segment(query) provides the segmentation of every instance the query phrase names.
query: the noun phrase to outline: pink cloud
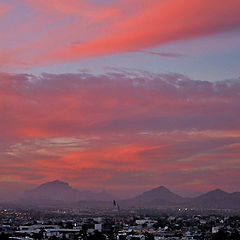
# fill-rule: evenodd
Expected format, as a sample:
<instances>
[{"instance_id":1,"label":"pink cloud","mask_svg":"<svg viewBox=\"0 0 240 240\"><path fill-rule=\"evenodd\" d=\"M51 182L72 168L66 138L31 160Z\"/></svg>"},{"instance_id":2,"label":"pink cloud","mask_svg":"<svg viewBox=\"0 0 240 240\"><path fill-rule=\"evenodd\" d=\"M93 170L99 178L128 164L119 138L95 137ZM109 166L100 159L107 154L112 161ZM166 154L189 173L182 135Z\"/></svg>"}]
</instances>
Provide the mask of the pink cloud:
<instances>
[{"instance_id":1,"label":"pink cloud","mask_svg":"<svg viewBox=\"0 0 240 240\"><path fill-rule=\"evenodd\" d=\"M0 3L0 17L4 15L10 10L10 6L9 5Z\"/></svg>"},{"instance_id":2,"label":"pink cloud","mask_svg":"<svg viewBox=\"0 0 240 240\"><path fill-rule=\"evenodd\" d=\"M35 13L30 18L25 17L16 22L14 31L6 31L3 38L6 45L13 39L20 39L14 44L8 45L7 49L10 57L6 57L3 53L0 58L0 62L5 63L6 66L27 65L25 66L40 65L50 63L67 62L116 53L141 50L178 40L200 37L235 29L239 26L240 20L239 14L240 4L238 0L223 0L220 5L218 0L199 0L195 1L185 0L174 0L158 1L154 0L146 1L131 1L115 2L108 6L81 1L73 0L69 1L63 0L59 2L54 0L47 1L39 0L25 0L26 6Z\"/></svg>"},{"instance_id":3,"label":"pink cloud","mask_svg":"<svg viewBox=\"0 0 240 240\"><path fill-rule=\"evenodd\" d=\"M93 75L89 73L69 74L45 74L38 76L23 74L11 74L1 73L0 78L0 144L0 158L1 168L0 181L19 181L28 184L34 184L53 179L60 178L75 182L79 187L98 187L124 189L126 180L130 181L129 189L159 185L176 186L180 189L194 189L203 190L212 184L216 186L216 181L211 177L214 173L218 175L222 172L226 178L219 180L219 185L231 182L231 189L236 188L234 177L239 170L239 152L240 132L239 97L240 83L238 79L213 83L205 81L194 81L184 76L176 74L162 75L156 75L148 73L140 73L132 74L124 72L117 72L100 75ZM200 180L204 174L204 181Z\"/></svg>"}]
</instances>

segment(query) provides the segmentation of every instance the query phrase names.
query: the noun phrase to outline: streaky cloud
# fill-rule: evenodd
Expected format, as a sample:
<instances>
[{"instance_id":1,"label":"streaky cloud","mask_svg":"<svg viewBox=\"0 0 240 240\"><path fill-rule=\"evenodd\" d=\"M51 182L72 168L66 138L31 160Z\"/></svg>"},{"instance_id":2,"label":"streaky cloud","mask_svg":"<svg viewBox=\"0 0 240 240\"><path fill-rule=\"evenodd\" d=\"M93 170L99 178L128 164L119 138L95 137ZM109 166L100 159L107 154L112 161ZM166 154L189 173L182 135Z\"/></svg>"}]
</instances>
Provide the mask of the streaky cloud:
<instances>
[{"instance_id":1,"label":"streaky cloud","mask_svg":"<svg viewBox=\"0 0 240 240\"><path fill-rule=\"evenodd\" d=\"M221 33L238 29L240 22L240 4L238 0L222 0L220 5L218 0L174 0L160 1L156 0L142 1L128 0L115 2L108 5L95 4L89 1L63 0L61 2L54 0L45 1L41 0L22 0L22 7L31 14L20 17L22 14L17 15L11 24L14 25L14 30L3 28L1 38L2 47L0 49L0 62L3 68L28 68L53 64L70 62L112 54L144 50L175 41L203 37L217 33ZM3 16L1 20L3 23L9 24L8 19ZM174 55L162 53L165 56L174 57ZM16 11L13 1L10 6ZM18 39L18 41L13 41L13 39Z\"/></svg>"}]
</instances>

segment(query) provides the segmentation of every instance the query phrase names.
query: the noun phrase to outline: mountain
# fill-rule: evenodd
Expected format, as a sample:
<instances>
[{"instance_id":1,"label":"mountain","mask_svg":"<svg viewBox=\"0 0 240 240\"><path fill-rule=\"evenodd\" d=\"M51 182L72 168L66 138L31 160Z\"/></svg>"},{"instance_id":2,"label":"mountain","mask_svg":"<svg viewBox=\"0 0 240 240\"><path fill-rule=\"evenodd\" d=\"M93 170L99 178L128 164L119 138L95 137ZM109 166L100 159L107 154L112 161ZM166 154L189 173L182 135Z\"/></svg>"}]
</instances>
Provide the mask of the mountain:
<instances>
[{"instance_id":1,"label":"mountain","mask_svg":"<svg viewBox=\"0 0 240 240\"><path fill-rule=\"evenodd\" d=\"M148 207L160 207L173 206L178 205L184 202L184 198L172 192L164 186L161 186L145 192L136 197L129 199L121 201L121 203L125 206L129 206Z\"/></svg>"},{"instance_id":2,"label":"mountain","mask_svg":"<svg viewBox=\"0 0 240 240\"><path fill-rule=\"evenodd\" d=\"M34 189L26 192L24 193L24 197L30 199L35 199L42 200L46 199L51 200L72 201L74 201L78 200L79 196L79 191L74 189L73 188L68 185L70 184L57 180L54 181L45 183Z\"/></svg>"},{"instance_id":3,"label":"mountain","mask_svg":"<svg viewBox=\"0 0 240 240\"><path fill-rule=\"evenodd\" d=\"M70 201L72 202L82 200L90 200L95 201L93 200L99 201L99 200L103 201L112 200L114 197L109 194L105 192L96 193L89 191L80 191L75 189L71 187L68 183L57 180L54 181L45 183L32 190L25 192L23 196L24 199L33 200L49 200L66 201Z\"/></svg>"},{"instance_id":4,"label":"mountain","mask_svg":"<svg viewBox=\"0 0 240 240\"><path fill-rule=\"evenodd\" d=\"M240 192L229 193L218 189L211 191L196 197L186 198L180 196L172 192L164 186L161 186L145 192L133 198L117 201L121 208L130 208L134 207L141 208L175 208L184 207L198 209L240 209ZM76 206L96 208L109 208L113 207L112 201L115 197L105 192L95 193L91 191L80 191L73 188L67 183L57 180L45 183L30 191L25 192L23 196L24 200L20 203L45 206L50 205L59 206L63 206L67 204L72 204Z\"/></svg>"},{"instance_id":5,"label":"mountain","mask_svg":"<svg viewBox=\"0 0 240 240\"><path fill-rule=\"evenodd\" d=\"M176 194L170 191L170 190L163 186L161 186L156 188L155 188L149 191L147 191L136 197L136 198L141 200L142 201L152 201L158 199L160 199L173 202L177 202L182 200L183 198Z\"/></svg>"},{"instance_id":6,"label":"mountain","mask_svg":"<svg viewBox=\"0 0 240 240\"><path fill-rule=\"evenodd\" d=\"M240 208L240 193L238 192L232 193L228 193L219 189L215 189L215 190L208 192L192 199L191 203L190 201L191 206L199 208L218 209L222 209L227 208L225 209L231 208L235 209Z\"/></svg>"},{"instance_id":7,"label":"mountain","mask_svg":"<svg viewBox=\"0 0 240 240\"><path fill-rule=\"evenodd\" d=\"M231 194L233 195L231 196L238 198L240 202L240 192L235 192Z\"/></svg>"},{"instance_id":8,"label":"mountain","mask_svg":"<svg viewBox=\"0 0 240 240\"><path fill-rule=\"evenodd\" d=\"M212 191L210 191L195 198L195 199L208 200L214 200L223 199L227 198L230 194L220 189L216 189Z\"/></svg>"},{"instance_id":9,"label":"mountain","mask_svg":"<svg viewBox=\"0 0 240 240\"><path fill-rule=\"evenodd\" d=\"M201 209L201 208L208 209L240 209L240 192L230 193L225 192L219 189L214 190L201 195L197 197L187 198L182 197L172 192L165 187L161 186L148 191L147 191L136 197L119 202L125 207L136 207L155 208L178 207L183 207Z\"/></svg>"}]
</instances>

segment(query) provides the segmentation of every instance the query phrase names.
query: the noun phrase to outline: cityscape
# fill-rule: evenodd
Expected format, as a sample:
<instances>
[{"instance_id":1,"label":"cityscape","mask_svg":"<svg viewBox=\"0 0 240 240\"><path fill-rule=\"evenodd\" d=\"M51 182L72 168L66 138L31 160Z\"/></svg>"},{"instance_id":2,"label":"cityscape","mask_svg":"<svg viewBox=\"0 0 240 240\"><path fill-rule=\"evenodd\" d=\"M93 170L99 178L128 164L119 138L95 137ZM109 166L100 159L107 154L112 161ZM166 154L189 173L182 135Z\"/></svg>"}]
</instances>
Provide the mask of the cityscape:
<instances>
[{"instance_id":1,"label":"cityscape","mask_svg":"<svg viewBox=\"0 0 240 240\"><path fill-rule=\"evenodd\" d=\"M227 193L218 189L191 199L186 199L175 194L163 186L145 192L134 198L128 199L111 200L112 195L106 195L104 199L94 200L90 194L86 195L84 200L82 196L76 194L81 193L74 189L67 183L57 180L45 183L32 190L27 192L19 199L10 202L0 203L0 239L73 239L86 240L91 239L108 240L159 240L163 239L174 240L207 239L211 240L220 239L240 239L240 193ZM73 192L76 198L72 197ZM55 191L53 195L51 191ZM195 202L194 206L191 202Z\"/></svg>"},{"instance_id":2,"label":"cityscape","mask_svg":"<svg viewBox=\"0 0 240 240\"><path fill-rule=\"evenodd\" d=\"M0 0L0 240L240 240L240 0Z\"/></svg>"}]
</instances>

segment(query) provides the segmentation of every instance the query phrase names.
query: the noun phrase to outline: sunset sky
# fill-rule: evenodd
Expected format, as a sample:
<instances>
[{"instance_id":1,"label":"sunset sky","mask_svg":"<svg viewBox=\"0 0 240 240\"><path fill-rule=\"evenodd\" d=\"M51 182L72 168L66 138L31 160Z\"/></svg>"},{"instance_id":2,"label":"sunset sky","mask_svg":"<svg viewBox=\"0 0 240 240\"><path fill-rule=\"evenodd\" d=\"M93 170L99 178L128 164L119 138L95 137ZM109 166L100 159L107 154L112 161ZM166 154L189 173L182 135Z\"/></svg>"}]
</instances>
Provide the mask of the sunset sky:
<instances>
[{"instance_id":1,"label":"sunset sky","mask_svg":"<svg viewBox=\"0 0 240 240\"><path fill-rule=\"evenodd\" d=\"M240 11L240 0L235 0L0 0L0 193L17 189L24 189L57 179L68 182L72 186L79 189L105 190L120 196L129 196L157 186L163 185L176 192L187 195L219 188L231 192L240 190Z\"/></svg>"}]
</instances>

